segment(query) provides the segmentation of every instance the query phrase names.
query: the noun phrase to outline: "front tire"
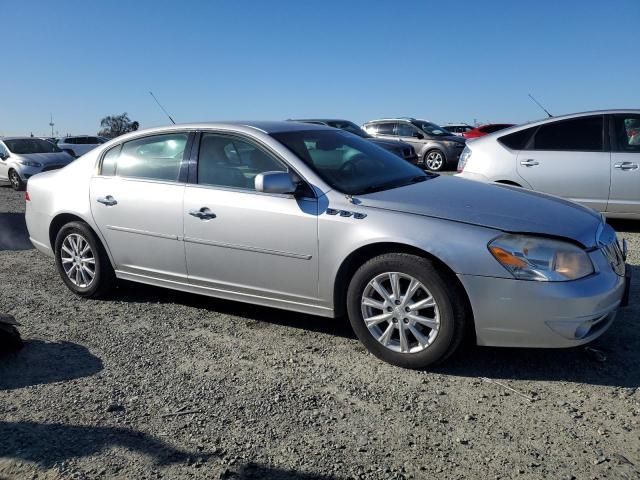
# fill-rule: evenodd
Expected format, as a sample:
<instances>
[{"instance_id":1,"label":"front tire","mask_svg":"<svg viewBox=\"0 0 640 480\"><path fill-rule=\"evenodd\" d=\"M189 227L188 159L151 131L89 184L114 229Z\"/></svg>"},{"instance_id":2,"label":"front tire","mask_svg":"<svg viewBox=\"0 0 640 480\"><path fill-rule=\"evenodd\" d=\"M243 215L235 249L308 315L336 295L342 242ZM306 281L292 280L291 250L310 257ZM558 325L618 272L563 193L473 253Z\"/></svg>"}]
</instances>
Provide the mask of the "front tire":
<instances>
[{"instance_id":1,"label":"front tire","mask_svg":"<svg viewBox=\"0 0 640 480\"><path fill-rule=\"evenodd\" d=\"M441 171L445 169L446 163L446 158L444 154L441 150L435 149L427 152L424 159L424 164L427 169L431 171Z\"/></svg>"},{"instance_id":2,"label":"front tire","mask_svg":"<svg viewBox=\"0 0 640 480\"><path fill-rule=\"evenodd\" d=\"M21 191L25 190L26 184L27 183L23 182L16 170L12 169L8 171L8 174L9 180L13 189L17 191Z\"/></svg>"},{"instance_id":3,"label":"front tire","mask_svg":"<svg viewBox=\"0 0 640 480\"><path fill-rule=\"evenodd\" d=\"M79 296L89 298L99 298L109 292L115 284L116 280L114 270L102 245L92 230L84 222L72 222L63 226L57 234L55 244L55 258L58 271L63 281L72 292Z\"/></svg>"},{"instance_id":4,"label":"front tire","mask_svg":"<svg viewBox=\"0 0 640 480\"><path fill-rule=\"evenodd\" d=\"M360 340L373 355L391 364L410 369L422 369L442 361L455 352L463 338L465 330L465 304L459 288L445 278L428 259L415 255L400 253L390 253L375 257L364 264L356 271L349 285L347 296L347 310L352 328Z\"/></svg>"}]
</instances>

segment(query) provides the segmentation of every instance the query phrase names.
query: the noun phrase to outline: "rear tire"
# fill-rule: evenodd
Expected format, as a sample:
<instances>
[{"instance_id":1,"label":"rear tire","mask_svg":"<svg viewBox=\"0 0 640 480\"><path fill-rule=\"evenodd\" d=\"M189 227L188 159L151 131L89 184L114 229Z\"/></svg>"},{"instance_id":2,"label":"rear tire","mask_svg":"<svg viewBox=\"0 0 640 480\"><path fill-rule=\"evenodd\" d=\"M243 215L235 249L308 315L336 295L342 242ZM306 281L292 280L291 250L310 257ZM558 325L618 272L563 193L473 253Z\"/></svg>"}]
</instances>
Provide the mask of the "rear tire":
<instances>
[{"instance_id":1,"label":"rear tire","mask_svg":"<svg viewBox=\"0 0 640 480\"><path fill-rule=\"evenodd\" d=\"M364 264L356 271L350 283L347 294L347 311L352 328L360 340L373 355L393 365L413 369L422 369L443 361L456 351L465 335L465 308L464 295L453 281L445 277L428 259L415 255L400 253L390 253L375 257ZM380 293L380 286L384 292ZM412 285L415 289L412 294Z\"/></svg>"},{"instance_id":2,"label":"rear tire","mask_svg":"<svg viewBox=\"0 0 640 480\"><path fill-rule=\"evenodd\" d=\"M9 180L13 189L17 191L21 191L25 190L26 184L27 183L23 182L16 170L12 169L8 171L8 174Z\"/></svg>"},{"instance_id":3,"label":"rear tire","mask_svg":"<svg viewBox=\"0 0 640 480\"><path fill-rule=\"evenodd\" d=\"M104 248L99 240L89 226L83 222L72 222L63 226L57 234L54 248L56 265L59 273L63 281L72 292L81 297L90 298L98 298L104 296L115 286L116 280L115 273Z\"/></svg>"}]
</instances>

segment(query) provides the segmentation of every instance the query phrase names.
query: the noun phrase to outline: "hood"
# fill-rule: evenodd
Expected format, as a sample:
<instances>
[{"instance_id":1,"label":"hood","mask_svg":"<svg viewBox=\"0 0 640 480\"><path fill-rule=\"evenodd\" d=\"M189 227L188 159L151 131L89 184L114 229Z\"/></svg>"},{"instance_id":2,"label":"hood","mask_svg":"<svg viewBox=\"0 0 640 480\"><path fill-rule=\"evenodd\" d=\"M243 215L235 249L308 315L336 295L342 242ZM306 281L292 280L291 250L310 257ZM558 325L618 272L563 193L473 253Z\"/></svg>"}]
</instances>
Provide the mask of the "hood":
<instances>
[{"instance_id":1,"label":"hood","mask_svg":"<svg viewBox=\"0 0 640 480\"><path fill-rule=\"evenodd\" d=\"M572 202L556 197L506 185L490 184L446 176L439 176L420 183L384 191L358 196L362 206L422 215L467 223L513 233L529 233L570 239L588 248L596 246L596 237L598 228L602 222L601 215L592 210Z\"/></svg>"},{"instance_id":2,"label":"hood","mask_svg":"<svg viewBox=\"0 0 640 480\"><path fill-rule=\"evenodd\" d=\"M50 165L65 165L71 163L74 159L72 156L65 152L55 152L53 153L44 153L22 154L12 154L12 158L19 159L17 158L34 161L41 163L43 166Z\"/></svg>"},{"instance_id":3,"label":"hood","mask_svg":"<svg viewBox=\"0 0 640 480\"><path fill-rule=\"evenodd\" d=\"M405 142L398 141L388 140L377 138L369 138L370 141L388 150L400 150L406 148L410 148L411 145Z\"/></svg>"},{"instance_id":4,"label":"hood","mask_svg":"<svg viewBox=\"0 0 640 480\"><path fill-rule=\"evenodd\" d=\"M433 137L434 140L438 140L451 141L459 143L464 144L466 143L466 139L464 137L457 135L452 135L446 136L437 137Z\"/></svg>"}]
</instances>

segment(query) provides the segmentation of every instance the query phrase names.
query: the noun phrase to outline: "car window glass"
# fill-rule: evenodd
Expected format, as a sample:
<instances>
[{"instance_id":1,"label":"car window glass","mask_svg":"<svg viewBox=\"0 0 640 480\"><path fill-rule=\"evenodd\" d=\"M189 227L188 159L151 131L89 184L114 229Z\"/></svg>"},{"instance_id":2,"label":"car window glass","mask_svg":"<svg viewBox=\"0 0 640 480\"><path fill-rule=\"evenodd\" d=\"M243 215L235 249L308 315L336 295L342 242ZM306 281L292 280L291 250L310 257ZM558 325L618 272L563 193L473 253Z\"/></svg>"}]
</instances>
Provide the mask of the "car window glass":
<instances>
[{"instance_id":1,"label":"car window glass","mask_svg":"<svg viewBox=\"0 0 640 480\"><path fill-rule=\"evenodd\" d=\"M640 152L640 115L634 115L629 114L625 115L617 115L615 118L614 123L617 140L617 146L619 151Z\"/></svg>"},{"instance_id":2,"label":"car window glass","mask_svg":"<svg viewBox=\"0 0 640 480\"><path fill-rule=\"evenodd\" d=\"M405 123L398 123L397 128L397 135L400 136L410 137L414 134L415 130L412 126Z\"/></svg>"},{"instance_id":3,"label":"car window glass","mask_svg":"<svg viewBox=\"0 0 640 480\"><path fill-rule=\"evenodd\" d=\"M188 137L188 134L167 134L137 139L123 144L121 152L117 160L116 174L123 177L142 178L169 181L177 181Z\"/></svg>"},{"instance_id":4,"label":"car window glass","mask_svg":"<svg viewBox=\"0 0 640 480\"><path fill-rule=\"evenodd\" d=\"M115 175L116 169L116 165L121 149L121 145L118 145L107 152L104 156L102 162L100 174L107 176L111 176Z\"/></svg>"},{"instance_id":5,"label":"car window glass","mask_svg":"<svg viewBox=\"0 0 640 480\"><path fill-rule=\"evenodd\" d=\"M377 134L382 135L394 135L394 123L381 123L377 124Z\"/></svg>"},{"instance_id":6,"label":"car window glass","mask_svg":"<svg viewBox=\"0 0 640 480\"><path fill-rule=\"evenodd\" d=\"M539 128L535 135L533 149L538 150L569 151L603 151L603 116L594 116L554 122L543 125Z\"/></svg>"},{"instance_id":7,"label":"car window glass","mask_svg":"<svg viewBox=\"0 0 640 480\"><path fill-rule=\"evenodd\" d=\"M3 156L8 156L8 150L3 146L5 145L0 144L0 154L5 155Z\"/></svg>"},{"instance_id":8,"label":"car window glass","mask_svg":"<svg viewBox=\"0 0 640 480\"><path fill-rule=\"evenodd\" d=\"M87 143L93 145L98 144L100 143L97 137L87 137Z\"/></svg>"},{"instance_id":9,"label":"car window glass","mask_svg":"<svg viewBox=\"0 0 640 480\"><path fill-rule=\"evenodd\" d=\"M270 155L253 143L234 137L224 135L204 133L202 137L199 150L198 165L198 184L255 190L255 178L258 174L273 171L287 171L286 167Z\"/></svg>"},{"instance_id":10,"label":"car window glass","mask_svg":"<svg viewBox=\"0 0 640 480\"><path fill-rule=\"evenodd\" d=\"M525 148L536 128L528 128L506 135L502 136L497 140L507 147L511 149L518 150Z\"/></svg>"}]
</instances>

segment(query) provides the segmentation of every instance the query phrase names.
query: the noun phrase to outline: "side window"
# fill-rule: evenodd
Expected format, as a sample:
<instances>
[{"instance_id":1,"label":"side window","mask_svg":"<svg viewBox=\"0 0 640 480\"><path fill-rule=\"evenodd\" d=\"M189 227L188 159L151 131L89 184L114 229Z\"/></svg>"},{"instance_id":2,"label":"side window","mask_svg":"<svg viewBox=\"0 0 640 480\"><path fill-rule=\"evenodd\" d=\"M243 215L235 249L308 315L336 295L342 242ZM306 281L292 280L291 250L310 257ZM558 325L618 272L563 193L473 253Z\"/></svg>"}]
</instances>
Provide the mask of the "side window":
<instances>
[{"instance_id":1,"label":"side window","mask_svg":"<svg viewBox=\"0 0 640 480\"><path fill-rule=\"evenodd\" d=\"M377 132L377 124L365 124L364 127L363 127L366 132L372 135L375 135Z\"/></svg>"},{"instance_id":2,"label":"side window","mask_svg":"<svg viewBox=\"0 0 640 480\"><path fill-rule=\"evenodd\" d=\"M183 133L177 133L140 138L123 144L121 152L117 160L116 175L124 177L150 179L177 182L187 142L188 135Z\"/></svg>"},{"instance_id":3,"label":"side window","mask_svg":"<svg viewBox=\"0 0 640 480\"><path fill-rule=\"evenodd\" d=\"M535 135L533 149L538 150L565 151L602 151L604 143L603 140L603 116L594 116L554 122L543 125L539 128Z\"/></svg>"},{"instance_id":4,"label":"side window","mask_svg":"<svg viewBox=\"0 0 640 480\"><path fill-rule=\"evenodd\" d=\"M6 157L9 153L8 151L2 143L0 143L0 154L1 154Z\"/></svg>"},{"instance_id":5,"label":"side window","mask_svg":"<svg viewBox=\"0 0 640 480\"><path fill-rule=\"evenodd\" d=\"M515 150L521 150L525 148L536 128L529 128L522 130L506 135L499 137L498 141L508 148Z\"/></svg>"},{"instance_id":6,"label":"side window","mask_svg":"<svg viewBox=\"0 0 640 480\"><path fill-rule=\"evenodd\" d=\"M623 115L616 115L614 121L615 132L618 151L629 152L640 152L640 115L628 114Z\"/></svg>"},{"instance_id":7,"label":"side window","mask_svg":"<svg viewBox=\"0 0 640 480\"><path fill-rule=\"evenodd\" d=\"M75 138L69 137L65 139L64 139L63 143L70 144L75 144L77 143Z\"/></svg>"},{"instance_id":8,"label":"side window","mask_svg":"<svg viewBox=\"0 0 640 480\"><path fill-rule=\"evenodd\" d=\"M394 129L395 123L388 122L390 123L381 123L377 124L377 134L382 135L394 135Z\"/></svg>"},{"instance_id":9,"label":"side window","mask_svg":"<svg viewBox=\"0 0 640 480\"><path fill-rule=\"evenodd\" d=\"M100 174L106 176L114 176L116 171L116 167L117 161L122 147L123 146L119 145L111 149L103 156L101 167Z\"/></svg>"},{"instance_id":10,"label":"side window","mask_svg":"<svg viewBox=\"0 0 640 480\"><path fill-rule=\"evenodd\" d=\"M401 122L397 124L397 128L396 131L398 136L410 137L414 135L415 129L414 127L408 124Z\"/></svg>"},{"instance_id":11,"label":"side window","mask_svg":"<svg viewBox=\"0 0 640 480\"><path fill-rule=\"evenodd\" d=\"M198 184L228 187L254 190L254 180L258 174L270 171L287 171L286 167L270 155L253 143L231 136L205 133L202 137L199 150L198 163Z\"/></svg>"},{"instance_id":12,"label":"side window","mask_svg":"<svg viewBox=\"0 0 640 480\"><path fill-rule=\"evenodd\" d=\"M97 137L87 137L87 143L93 145L98 144L100 143Z\"/></svg>"}]
</instances>

